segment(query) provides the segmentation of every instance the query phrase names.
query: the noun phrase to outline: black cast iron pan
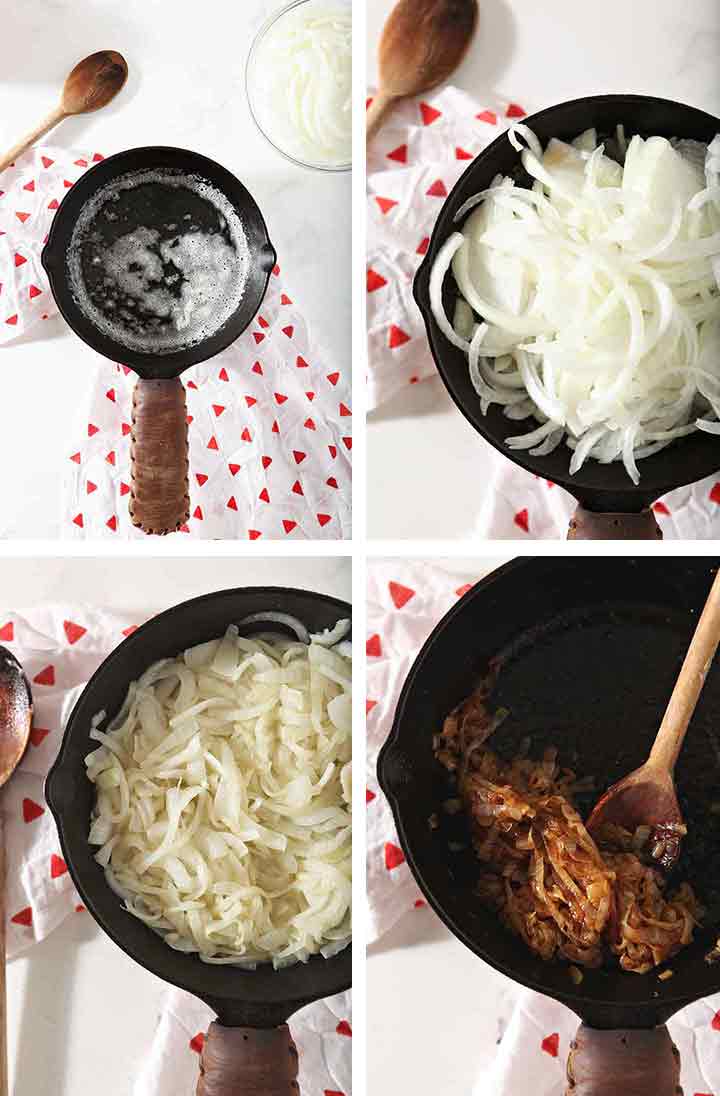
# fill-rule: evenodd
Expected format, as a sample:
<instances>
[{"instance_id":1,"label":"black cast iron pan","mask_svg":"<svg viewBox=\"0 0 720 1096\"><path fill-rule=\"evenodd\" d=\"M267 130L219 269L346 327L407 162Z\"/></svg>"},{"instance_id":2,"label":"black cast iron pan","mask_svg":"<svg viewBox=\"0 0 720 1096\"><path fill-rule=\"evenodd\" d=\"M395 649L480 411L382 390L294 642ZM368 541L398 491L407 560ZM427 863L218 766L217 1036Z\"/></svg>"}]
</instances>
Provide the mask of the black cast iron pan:
<instances>
[{"instance_id":1,"label":"black cast iron pan","mask_svg":"<svg viewBox=\"0 0 720 1096\"><path fill-rule=\"evenodd\" d=\"M519 184L531 185L506 134L501 135L471 163L446 200L435 225L428 251L415 278L414 293L426 326L431 351L441 377L458 408L482 437L515 463L542 478L558 483L573 495L580 504L571 525L571 536L584 539L654 539L661 536L650 506L661 494L714 473L720 468L720 448L712 435L697 433L678 440L659 453L640 462L641 484L634 486L621 462L604 465L589 459L573 477L568 470L572 453L563 443L546 457L533 457L526 451L510 450L505 444L506 437L534 429L538 424L531 418L520 424L507 419L496 404L484 416L469 377L466 357L446 339L435 323L430 306L429 283L431 270L440 248L456 228L454 215L468 198L487 188L497 173L513 176ZM628 140L634 135L678 137L709 143L720 130L720 120L696 108L667 100L637 95L603 95L578 99L548 108L524 120L544 145L553 137L569 141L590 127L595 127L611 155L616 126L623 123ZM451 271L445 278L443 297L447 313L452 316L458 291Z\"/></svg>"},{"instance_id":2,"label":"black cast iron pan","mask_svg":"<svg viewBox=\"0 0 720 1096\"><path fill-rule=\"evenodd\" d=\"M104 931L136 962L165 981L186 990L205 1001L219 1017L211 1026L203 1053L199 1096L236 1096L237 1092L289 1096L297 1091L297 1055L286 1024L288 1017L311 1001L344 991L351 985L351 947L328 959L318 957L277 971L265 964L252 971L204 963L196 956L175 951L143 923L124 911L120 901L108 886L87 839L94 789L87 778L83 759L94 746L88 736L93 716L104 709L110 717L120 709L129 684L155 661L221 635L228 625L260 611L288 612L303 621L310 631L322 630L351 615L351 607L343 601L308 591L278 588L246 588L213 593L175 606L146 623L115 649L92 677L69 717L59 755L47 778L46 797L58 827L65 862L85 905Z\"/></svg>"},{"instance_id":3,"label":"black cast iron pan","mask_svg":"<svg viewBox=\"0 0 720 1096\"><path fill-rule=\"evenodd\" d=\"M185 391L179 378L182 371L223 351L246 330L262 303L276 258L262 214L249 191L225 167L195 152L169 147L146 147L129 150L109 157L83 175L66 194L57 211L41 258L56 302L67 323L83 341L108 358L132 367L139 377L133 398L130 513L133 523L148 533L172 533L189 518ZM131 349L107 335L81 308L72 291L68 266L68 251L77 219L85 206L103 187L124 175L147 169L163 169L199 177L211 184L230 201L241 220L250 251L249 273L241 301L227 321L213 334L188 347L168 353L152 353ZM114 227L103 222L103 235L110 242L140 226L158 230L162 238L168 235L168 223L181 222L186 208L201 228L217 227L209 205L185 189L178 192L176 209L167 187L144 187L126 191L122 200L122 213Z\"/></svg>"},{"instance_id":4,"label":"black cast iron pan","mask_svg":"<svg viewBox=\"0 0 720 1096\"><path fill-rule=\"evenodd\" d=\"M581 985L574 985L566 963L542 962L472 894L481 867L469 846L469 828L464 815L449 817L441 804L454 793L446 771L433 757L432 741L450 710L471 692L497 655L502 665L489 705L509 708L509 715L489 741L498 752L513 757L526 734L531 736L530 756L540 756L544 745L556 745L562 762L598 781L581 807L585 815L600 792L647 757L719 560L621 558L519 559L497 570L467 593L434 629L409 672L397 706L393 727L377 762L380 783L391 805L407 862L429 902L453 933L480 958L516 981L563 1002L583 1020L574 1053L575 1095L607 1096L622 1091L635 1096L675 1096L676 1062L664 1023L687 1003L720 991L720 966L704 960L720 931L720 783L720 667L711 668L676 771L678 791L689 830L675 878L690 880L708 912L693 944L665 964L674 974L663 982L656 971L641 976L614 968L584 971ZM438 814L441 827L431 830L430 815ZM618 1075L626 1073L635 1083L621 1084Z\"/></svg>"}]
</instances>

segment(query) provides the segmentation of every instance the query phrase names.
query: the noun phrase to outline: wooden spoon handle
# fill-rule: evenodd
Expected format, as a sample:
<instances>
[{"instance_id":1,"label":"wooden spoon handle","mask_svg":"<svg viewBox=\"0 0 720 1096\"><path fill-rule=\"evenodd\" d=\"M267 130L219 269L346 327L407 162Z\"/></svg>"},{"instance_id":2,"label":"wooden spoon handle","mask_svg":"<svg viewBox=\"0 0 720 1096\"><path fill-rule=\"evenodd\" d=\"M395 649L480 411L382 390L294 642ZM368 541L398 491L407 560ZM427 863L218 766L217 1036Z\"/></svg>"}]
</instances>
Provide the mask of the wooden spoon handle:
<instances>
[{"instance_id":1,"label":"wooden spoon handle","mask_svg":"<svg viewBox=\"0 0 720 1096\"><path fill-rule=\"evenodd\" d=\"M387 94L379 90L373 99L366 113L366 140L370 141L378 129L390 107L395 103L396 97Z\"/></svg>"},{"instance_id":2,"label":"wooden spoon handle","mask_svg":"<svg viewBox=\"0 0 720 1096\"><path fill-rule=\"evenodd\" d=\"M231 1028L213 1021L206 1037L201 1059L197 1096L300 1096L297 1081L298 1069L298 1054L287 1025L271 1029Z\"/></svg>"},{"instance_id":3,"label":"wooden spoon handle","mask_svg":"<svg viewBox=\"0 0 720 1096\"><path fill-rule=\"evenodd\" d=\"M7 1021L6 968L6 904L5 897L6 863L5 838L3 817L0 812L0 1096L8 1096L9 1089L8 1070Z\"/></svg>"},{"instance_id":4,"label":"wooden spoon handle","mask_svg":"<svg viewBox=\"0 0 720 1096\"><path fill-rule=\"evenodd\" d=\"M51 112L31 131L24 136L0 158L0 172L14 162L26 150L67 116L62 107L58 106Z\"/></svg>"},{"instance_id":5,"label":"wooden spoon handle","mask_svg":"<svg viewBox=\"0 0 720 1096\"><path fill-rule=\"evenodd\" d=\"M130 514L133 524L148 534L164 535L175 531L189 518L188 445L185 390L179 378L166 379L139 379L134 388L131 443L131 483Z\"/></svg>"},{"instance_id":6,"label":"wooden spoon handle","mask_svg":"<svg viewBox=\"0 0 720 1096\"><path fill-rule=\"evenodd\" d=\"M638 1096L682 1096L682 1090L679 1086L680 1056L665 1026L649 1030L626 1029L610 1030L597 1030L581 1024L571 1047L567 1065L568 1086L564 1096L616 1096L621 1092Z\"/></svg>"},{"instance_id":7,"label":"wooden spoon handle","mask_svg":"<svg viewBox=\"0 0 720 1096\"><path fill-rule=\"evenodd\" d=\"M697 703L720 640L720 571L718 571L696 628L649 757L649 763L672 772L680 752L687 728Z\"/></svg>"}]
</instances>

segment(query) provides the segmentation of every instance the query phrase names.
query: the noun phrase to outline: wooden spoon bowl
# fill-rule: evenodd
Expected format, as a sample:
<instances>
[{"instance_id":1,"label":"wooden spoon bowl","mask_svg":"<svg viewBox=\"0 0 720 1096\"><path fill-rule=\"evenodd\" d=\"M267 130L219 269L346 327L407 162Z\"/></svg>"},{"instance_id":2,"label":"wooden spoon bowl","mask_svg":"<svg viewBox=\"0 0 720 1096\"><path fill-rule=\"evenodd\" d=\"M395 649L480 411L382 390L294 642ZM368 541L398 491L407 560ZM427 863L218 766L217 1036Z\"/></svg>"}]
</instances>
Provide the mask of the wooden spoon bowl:
<instances>
[{"instance_id":1,"label":"wooden spoon bowl","mask_svg":"<svg viewBox=\"0 0 720 1096\"><path fill-rule=\"evenodd\" d=\"M33 706L29 683L20 663L6 648L0 646L0 787L6 783L21 760L27 745L31 729Z\"/></svg>"}]
</instances>

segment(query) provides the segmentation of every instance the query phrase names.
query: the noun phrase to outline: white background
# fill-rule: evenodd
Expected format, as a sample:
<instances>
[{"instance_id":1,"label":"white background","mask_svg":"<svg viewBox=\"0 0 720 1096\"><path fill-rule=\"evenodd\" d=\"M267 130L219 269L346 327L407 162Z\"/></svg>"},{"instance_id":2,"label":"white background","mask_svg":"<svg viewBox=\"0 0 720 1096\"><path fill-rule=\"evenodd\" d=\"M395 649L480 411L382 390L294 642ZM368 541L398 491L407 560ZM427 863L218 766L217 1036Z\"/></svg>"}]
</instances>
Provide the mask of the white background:
<instances>
[{"instance_id":1,"label":"white background","mask_svg":"<svg viewBox=\"0 0 720 1096\"><path fill-rule=\"evenodd\" d=\"M285 286L327 349L338 370L348 370L350 354L351 294L350 251L350 173L328 174L298 168L274 151L257 131L247 108L244 86L244 62L256 29L281 0L46 0L0 2L0 148L9 147L55 106L66 74L81 57L102 48L116 48L126 57L130 72L128 83L114 103L101 112L65 120L49 139L63 147L109 153L146 144L174 145L195 150L221 162L245 183L262 210L279 257ZM53 537L59 533L62 473L79 433L75 410L91 382L97 354L75 337L58 316L41 325L42 331L0 347L0 536Z\"/></svg>"},{"instance_id":2,"label":"white background","mask_svg":"<svg viewBox=\"0 0 720 1096\"><path fill-rule=\"evenodd\" d=\"M93 1096L130 1096L132 1078L153 1037L163 983L130 960L100 930L88 914L70 917L51 936L8 965L10 1085L12 1096ZM146 616L185 599L215 590L242 585L283 585L305 587L351 601L351 568L349 559L137 559L11 560L0 560L0 619L7 610L21 610L55 601L88 603Z\"/></svg>"},{"instance_id":3,"label":"white background","mask_svg":"<svg viewBox=\"0 0 720 1096\"><path fill-rule=\"evenodd\" d=\"M479 99L487 92L518 102L529 112L582 95L612 92L653 94L693 104L720 116L720 6L717 0L549 0L541 4L521 0L481 0L478 38L453 82ZM433 378L406 389L392 401L372 413L368 433L368 534L374 538L456 538L471 534L487 476L487 446L455 408L439 379ZM392 7L392 0L368 0L368 80L373 85L376 79L375 52L383 22Z\"/></svg>"}]
</instances>

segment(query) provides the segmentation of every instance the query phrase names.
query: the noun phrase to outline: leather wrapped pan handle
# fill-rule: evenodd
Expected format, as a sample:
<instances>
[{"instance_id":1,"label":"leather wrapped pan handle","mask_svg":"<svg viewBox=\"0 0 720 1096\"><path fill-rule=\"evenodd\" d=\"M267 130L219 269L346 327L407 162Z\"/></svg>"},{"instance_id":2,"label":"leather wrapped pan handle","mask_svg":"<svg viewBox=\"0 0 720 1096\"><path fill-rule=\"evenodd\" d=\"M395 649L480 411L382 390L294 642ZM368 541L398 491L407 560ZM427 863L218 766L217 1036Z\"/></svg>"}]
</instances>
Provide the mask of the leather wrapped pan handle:
<instances>
[{"instance_id":1,"label":"leather wrapped pan handle","mask_svg":"<svg viewBox=\"0 0 720 1096\"><path fill-rule=\"evenodd\" d=\"M286 1024L270 1029L258 1029L246 1027L226 1027L216 1021L210 1025L202 1051L197 1096L298 1096L298 1053Z\"/></svg>"},{"instance_id":2,"label":"leather wrapped pan handle","mask_svg":"<svg viewBox=\"0 0 720 1096\"><path fill-rule=\"evenodd\" d=\"M662 533L651 509L647 509L637 513L602 513L589 511L579 504L570 522L567 539L604 540L653 540L662 539Z\"/></svg>"},{"instance_id":3,"label":"leather wrapped pan handle","mask_svg":"<svg viewBox=\"0 0 720 1096\"><path fill-rule=\"evenodd\" d=\"M683 1096L680 1084L680 1055L665 1026L647 1030L626 1029L608 1030L593 1029L582 1023L571 1046L567 1067L568 1084L564 1096L616 1096L620 1093L626 1093L630 1096Z\"/></svg>"},{"instance_id":4,"label":"leather wrapped pan handle","mask_svg":"<svg viewBox=\"0 0 720 1096\"><path fill-rule=\"evenodd\" d=\"M133 398L131 446L131 481L130 512L132 523L148 534L164 535L178 530L189 519L188 446L185 391L179 378L157 380L141 379L136 383Z\"/></svg>"}]
</instances>

